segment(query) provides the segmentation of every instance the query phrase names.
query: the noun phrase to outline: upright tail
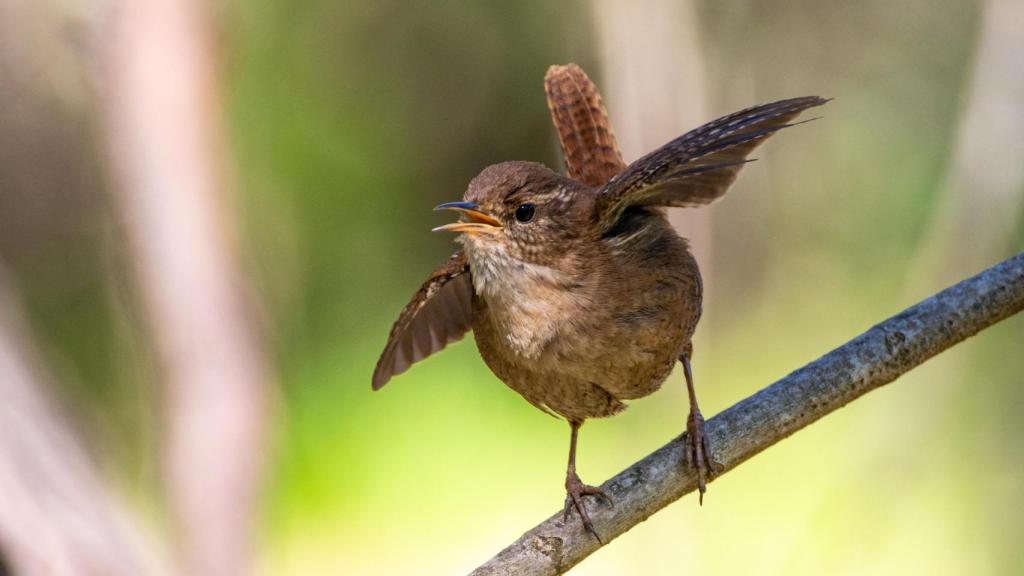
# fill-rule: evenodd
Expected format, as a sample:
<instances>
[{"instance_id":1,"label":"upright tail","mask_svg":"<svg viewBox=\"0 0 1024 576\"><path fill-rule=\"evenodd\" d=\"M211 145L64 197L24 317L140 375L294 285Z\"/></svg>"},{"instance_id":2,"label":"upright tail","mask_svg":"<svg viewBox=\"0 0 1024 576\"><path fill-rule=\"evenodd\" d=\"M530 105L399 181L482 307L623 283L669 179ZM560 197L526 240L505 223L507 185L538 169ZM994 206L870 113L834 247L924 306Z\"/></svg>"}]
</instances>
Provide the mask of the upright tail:
<instances>
[{"instance_id":1,"label":"upright tail","mask_svg":"<svg viewBox=\"0 0 1024 576\"><path fill-rule=\"evenodd\" d=\"M556 65L549 68L545 76L545 86L547 101L561 144L568 176L593 187L602 186L626 167L600 95L595 85L578 65L572 63L562 66Z\"/></svg>"}]
</instances>

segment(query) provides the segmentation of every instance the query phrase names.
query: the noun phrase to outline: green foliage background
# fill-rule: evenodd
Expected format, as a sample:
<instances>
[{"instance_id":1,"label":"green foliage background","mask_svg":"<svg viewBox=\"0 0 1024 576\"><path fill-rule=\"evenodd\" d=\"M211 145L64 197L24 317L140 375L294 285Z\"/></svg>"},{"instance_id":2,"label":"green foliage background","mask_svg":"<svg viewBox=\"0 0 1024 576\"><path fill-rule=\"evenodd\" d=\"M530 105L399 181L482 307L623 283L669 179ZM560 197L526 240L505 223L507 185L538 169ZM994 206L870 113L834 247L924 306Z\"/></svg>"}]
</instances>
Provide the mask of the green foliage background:
<instances>
[{"instance_id":1,"label":"green foliage background","mask_svg":"<svg viewBox=\"0 0 1024 576\"><path fill-rule=\"evenodd\" d=\"M227 4L220 15L244 252L263 302L280 384L275 444L263 523L260 567L268 574L465 573L560 506L568 427L534 409L501 384L479 360L471 338L416 366L379 393L370 393L370 374L393 318L429 271L454 249L450 238L428 233L443 220L430 207L458 197L484 165L513 158L561 165L541 86L547 65L575 60L603 84L591 4L580 2L361 2L254 0ZM712 207L714 236L707 315L697 333L695 372L705 414L715 413L940 288L995 262L977 261L934 278L914 275L937 211L975 52L979 5L872 2L697 2L710 105L714 116L764 100L808 94L836 97L814 122L773 139L724 200ZM936 574L1012 573L1023 570L1024 498L1024 347L1024 325L1019 317L998 326L779 445L713 484L702 508L689 496L584 561L577 573ZM87 196L89 211L35 244L5 243L5 250L82 420L106 448L116 475L146 502L161 476L152 455L157 435L151 364L141 340L125 256L102 196ZM588 423L581 434L580 473L596 484L681 432L687 409L679 373L655 397L638 401L621 417ZM1004 256L1020 251L1024 233L1007 239Z\"/></svg>"}]
</instances>

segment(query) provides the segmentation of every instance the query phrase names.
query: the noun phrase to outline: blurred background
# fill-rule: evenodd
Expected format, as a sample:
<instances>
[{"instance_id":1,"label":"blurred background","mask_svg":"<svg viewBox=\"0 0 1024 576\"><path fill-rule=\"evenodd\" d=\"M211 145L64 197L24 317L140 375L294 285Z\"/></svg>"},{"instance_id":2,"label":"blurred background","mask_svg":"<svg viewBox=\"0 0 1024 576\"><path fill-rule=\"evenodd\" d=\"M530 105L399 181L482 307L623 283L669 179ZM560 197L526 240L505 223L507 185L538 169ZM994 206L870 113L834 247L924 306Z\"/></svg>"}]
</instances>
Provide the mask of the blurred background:
<instances>
[{"instance_id":1,"label":"blurred background","mask_svg":"<svg viewBox=\"0 0 1024 576\"><path fill-rule=\"evenodd\" d=\"M1020 251L1024 243L1024 4L1018 0L949 3L688 1L342 2L321 0L36 2L0 0L0 395L0 573L67 573L449 574L469 572L562 505L568 426L534 409L490 374L467 338L371 394L370 376L392 321L428 273L455 249L450 237L428 232L447 219L430 208L461 196L469 180L488 164L518 158L562 168L541 82L548 65L577 61L601 88L627 162L704 121L762 101L812 94L834 97L817 120L771 139L724 199L708 209L672 214L699 254L708 298L695 343L695 376L703 411L709 417L918 300ZM702 508L691 494L589 557L574 574L722 574L1007 574L1024 572L1024 318L1011 318L774 447L711 485ZM683 431L687 411L681 373L614 419L588 422L582 431L578 464L582 479L596 485Z\"/></svg>"}]
</instances>

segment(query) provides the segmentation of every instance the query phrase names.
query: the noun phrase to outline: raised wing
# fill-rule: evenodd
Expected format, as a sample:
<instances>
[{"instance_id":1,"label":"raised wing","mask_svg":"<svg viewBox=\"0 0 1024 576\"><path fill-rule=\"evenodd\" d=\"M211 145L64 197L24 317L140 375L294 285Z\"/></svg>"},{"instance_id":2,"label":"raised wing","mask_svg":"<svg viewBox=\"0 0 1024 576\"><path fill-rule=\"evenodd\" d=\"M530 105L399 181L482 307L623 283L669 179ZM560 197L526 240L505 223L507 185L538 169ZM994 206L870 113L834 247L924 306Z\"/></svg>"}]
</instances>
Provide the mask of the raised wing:
<instances>
[{"instance_id":1,"label":"raised wing","mask_svg":"<svg viewBox=\"0 0 1024 576\"><path fill-rule=\"evenodd\" d=\"M599 187L625 168L620 151L600 95L595 85L578 65L572 63L562 66L551 66L545 76L545 88L549 110L558 133L568 176L592 187Z\"/></svg>"},{"instance_id":2,"label":"raised wing","mask_svg":"<svg viewBox=\"0 0 1024 576\"><path fill-rule=\"evenodd\" d=\"M380 389L395 375L402 373L414 363L442 349L450 343L461 339L472 326L471 308L472 287L468 264L465 254L460 250L434 271L403 310L390 333L384 350L373 373L372 386L374 390Z\"/></svg>"},{"instance_id":3,"label":"raised wing","mask_svg":"<svg viewBox=\"0 0 1024 576\"><path fill-rule=\"evenodd\" d=\"M597 207L599 219L608 227L612 226L627 206L668 206L683 207L707 204L721 197L735 180L747 157L758 145L782 128L792 126L788 123L806 109L824 104L828 100L814 96L778 101L749 108L715 120L685 134L634 162L623 172L607 183L599 193Z\"/></svg>"}]
</instances>

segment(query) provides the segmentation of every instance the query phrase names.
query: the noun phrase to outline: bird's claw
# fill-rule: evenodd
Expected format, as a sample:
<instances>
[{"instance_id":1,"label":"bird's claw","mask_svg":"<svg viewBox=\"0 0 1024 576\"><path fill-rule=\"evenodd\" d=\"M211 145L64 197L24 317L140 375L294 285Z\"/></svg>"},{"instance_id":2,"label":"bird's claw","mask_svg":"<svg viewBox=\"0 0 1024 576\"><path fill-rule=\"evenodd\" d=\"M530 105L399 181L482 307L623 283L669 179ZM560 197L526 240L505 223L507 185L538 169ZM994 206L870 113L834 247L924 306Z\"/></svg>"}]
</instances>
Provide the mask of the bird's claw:
<instances>
[{"instance_id":1,"label":"bird's claw","mask_svg":"<svg viewBox=\"0 0 1024 576\"><path fill-rule=\"evenodd\" d=\"M574 507L579 514L585 529L591 533L603 546L604 542L594 527L586 510L582 496L587 495L599 496L607 502L610 506L614 506L614 502L607 492L600 488L584 484L575 473L571 473L567 476L565 485L567 493L563 517L563 521L567 521L571 511Z\"/></svg>"},{"instance_id":2,"label":"bird's claw","mask_svg":"<svg viewBox=\"0 0 1024 576\"><path fill-rule=\"evenodd\" d=\"M704 418L698 409L690 413L687 422L687 433L685 437L685 451L686 460L695 468L697 475L699 495L699 500L702 505L707 481L721 471L721 465L714 460L712 454L707 436L704 430Z\"/></svg>"}]
</instances>

